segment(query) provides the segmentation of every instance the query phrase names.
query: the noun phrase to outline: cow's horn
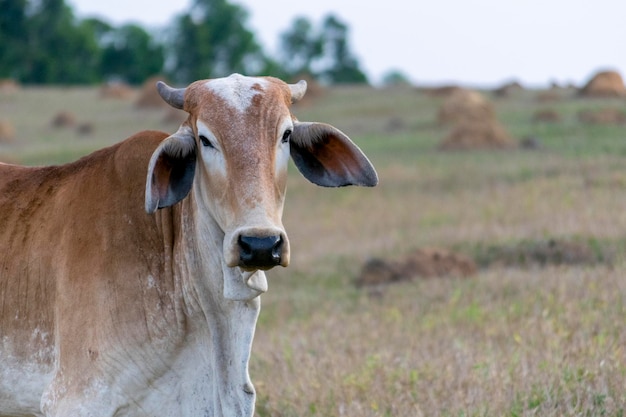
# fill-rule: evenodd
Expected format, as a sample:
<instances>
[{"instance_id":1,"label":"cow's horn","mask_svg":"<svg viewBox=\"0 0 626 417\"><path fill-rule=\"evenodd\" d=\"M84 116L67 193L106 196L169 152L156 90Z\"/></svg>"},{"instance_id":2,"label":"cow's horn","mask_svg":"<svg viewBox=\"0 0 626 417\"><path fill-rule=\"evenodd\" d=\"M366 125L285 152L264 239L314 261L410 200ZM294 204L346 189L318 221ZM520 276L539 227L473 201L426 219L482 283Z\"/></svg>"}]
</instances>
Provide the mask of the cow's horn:
<instances>
[{"instance_id":1,"label":"cow's horn","mask_svg":"<svg viewBox=\"0 0 626 417\"><path fill-rule=\"evenodd\" d=\"M300 80L298 83L294 84L289 84L289 87L291 91L292 102L296 102L303 98L306 92L307 86L307 82L304 80Z\"/></svg>"},{"instance_id":2,"label":"cow's horn","mask_svg":"<svg viewBox=\"0 0 626 417\"><path fill-rule=\"evenodd\" d=\"M156 85L158 93L164 100L166 102L173 107L179 109L183 109L184 105L184 100L185 88L181 88L177 89L169 86L165 83L159 80Z\"/></svg>"}]
</instances>

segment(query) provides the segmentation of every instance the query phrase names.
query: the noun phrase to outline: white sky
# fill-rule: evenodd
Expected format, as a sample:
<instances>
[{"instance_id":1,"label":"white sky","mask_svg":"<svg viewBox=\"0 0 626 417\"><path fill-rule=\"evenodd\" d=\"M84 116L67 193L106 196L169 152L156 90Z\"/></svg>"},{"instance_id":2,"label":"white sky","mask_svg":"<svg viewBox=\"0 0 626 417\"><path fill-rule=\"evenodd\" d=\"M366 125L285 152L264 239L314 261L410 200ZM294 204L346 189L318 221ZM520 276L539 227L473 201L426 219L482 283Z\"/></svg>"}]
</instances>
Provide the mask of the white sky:
<instances>
[{"instance_id":1,"label":"white sky","mask_svg":"<svg viewBox=\"0 0 626 417\"><path fill-rule=\"evenodd\" d=\"M279 34L288 29L295 16L306 16L316 25L329 13L333 13L348 25L352 50L372 82L377 82L389 69L399 69L417 84L455 82L465 84L492 86L515 79L529 86L545 86L552 81L582 83L598 69L616 69L626 78L626 0L398 0L367 1L361 0L230 0L246 8L249 14L248 26L268 53L275 55ZM67 0L79 17L98 15L115 24L133 21L149 26L163 26L171 21L173 16L188 9L191 1L153 0L148 3L136 0Z\"/></svg>"}]
</instances>

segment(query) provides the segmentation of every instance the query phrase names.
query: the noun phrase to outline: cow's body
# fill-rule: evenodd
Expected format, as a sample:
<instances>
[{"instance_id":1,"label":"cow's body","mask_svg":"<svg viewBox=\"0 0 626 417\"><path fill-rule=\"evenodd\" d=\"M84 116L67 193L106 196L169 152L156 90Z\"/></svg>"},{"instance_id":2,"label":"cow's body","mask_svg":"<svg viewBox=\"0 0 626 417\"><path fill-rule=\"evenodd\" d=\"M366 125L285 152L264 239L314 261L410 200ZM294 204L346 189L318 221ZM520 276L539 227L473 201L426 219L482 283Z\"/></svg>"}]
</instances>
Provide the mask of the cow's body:
<instances>
[{"instance_id":1,"label":"cow's body","mask_svg":"<svg viewBox=\"0 0 626 417\"><path fill-rule=\"evenodd\" d=\"M233 157L224 135L215 134L223 159L203 169L206 157L199 149L198 136L209 135L202 130L221 128L211 114L191 120L173 136L148 130L66 166L36 168L0 165L0 386L0 415L97 416L192 416L253 415L255 394L248 375L249 355L260 305L259 296L267 288L263 269L288 262L288 245L281 223L286 163L269 151L271 166L264 175L260 164L240 143L234 152L241 153L245 167ZM247 260L248 234L253 243L279 235L281 242L276 260L265 254L261 261ZM160 158L168 152L167 158L193 158L193 170L171 175L179 159L160 167ZM183 130L195 150L185 153L176 141L176 151L170 151L166 143L179 140ZM174 191L179 175L192 175L183 196ZM224 185L224 177L253 182L254 189L246 191L244 185ZM236 260L229 260L229 251L241 251ZM228 192L232 189L245 198L241 202ZM283 115L269 122L290 123ZM229 109L241 114L241 106ZM243 177L230 173L235 168ZM245 175L250 163L254 169ZM186 103L185 110L195 113ZM265 181L276 186L254 182Z\"/></svg>"}]
</instances>

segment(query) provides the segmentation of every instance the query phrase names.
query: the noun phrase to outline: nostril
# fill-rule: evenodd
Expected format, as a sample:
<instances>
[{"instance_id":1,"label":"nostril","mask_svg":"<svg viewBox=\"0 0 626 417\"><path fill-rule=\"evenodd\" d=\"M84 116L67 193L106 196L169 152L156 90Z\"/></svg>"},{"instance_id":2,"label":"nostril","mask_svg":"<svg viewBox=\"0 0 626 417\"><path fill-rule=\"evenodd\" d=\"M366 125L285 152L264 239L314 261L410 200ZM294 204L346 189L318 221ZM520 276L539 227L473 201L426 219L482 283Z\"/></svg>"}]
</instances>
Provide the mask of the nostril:
<instances>
[{"instance_id":1,"label":"nostril","mask_svg":"<svg viewBox=\"0 0 626 417\"><path fill-rule=\"evenodd\" d=\"M272 248L272 257L276 263L276 264L280 263L282 253L283 241L282 237L278 235L278 238Z\"/></svg>"},{"instance_id":2,"label":"nostril","mask_svg":"<svg viewBox=\"0 0 626 417\"><path fill-rule=\"evenodd\" d=\"M240 249L240 255L246 257L251 256L252 252L252 249L249 238L241 236L240 236L238 240L238 242Z\"/></svg>"},{"instance_id":3,"label":"nostril","mask_svg":"<svg viewBox=\"0 0 626 417\"><path fill-rule=\"evenodd\" d=\"M239 266L254 268L262 268L266 269L280 264L282 255L283 245L283 239L280 235L264 237L258 237L241 235L238 239L238 243L240 252L240 257Z\"/></svg>"}]
</instances>

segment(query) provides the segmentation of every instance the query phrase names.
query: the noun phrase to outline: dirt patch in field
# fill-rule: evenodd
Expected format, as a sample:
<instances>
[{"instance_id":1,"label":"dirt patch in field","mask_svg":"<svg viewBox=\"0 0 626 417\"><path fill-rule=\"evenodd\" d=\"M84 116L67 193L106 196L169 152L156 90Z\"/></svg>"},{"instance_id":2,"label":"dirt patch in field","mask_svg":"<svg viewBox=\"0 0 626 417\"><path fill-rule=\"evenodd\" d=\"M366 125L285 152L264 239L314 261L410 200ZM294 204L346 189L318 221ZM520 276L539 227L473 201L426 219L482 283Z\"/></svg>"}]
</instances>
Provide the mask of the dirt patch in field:
<instances>
[{"instance_id":1,"label":"dirt patch in field","mask_svg":"<svg viewBox=\"0 0 626 417\"><path fill-rule=\"evenodd\" d=\"M596 73L579 92L580 95L584 97L622 97L626 96L626 88L621 74L616 71L601 71Z\"/></svg>"},{"instance_id":2,"label":"dirt patch in field","mask_svg":"<svg viewBox=\"0 0 626 417\"><path fill-rule=\"evenodd\" d=\"M476 244L471 246L463 245L455 249L448 249L432 247L420 248L399 259L371 258L365 262L354 282L357 287L373 287L420 278L455 277L469 277L477 273L478 269L503 266L520 268L543 267L554 265L612 265L617 253L621 253L626 242L603 242L592 239L579 239L554 238L542 240L530 240L504 244Z\"/></svg>"},{"instance_id":3,"label":"dirt patch in field","mask_svg":"<svg viewBox=\"0 0 626 417\"><path fill-rule=\"evenodd\" d=\"M409 254L402 259L394 260L388 260L380 258L372 258L364 264L359 275L355 280L357 287L378 285L410 280L416 278L432 278L449 276L462 277L467 277L476 273L477 269L475 262L465 255L440 248L421 248Z\"/></svg>"},{"instance_id":4,"label":"dirt patch in field","mask_svg":"<svg viewBox=\"0 0 626 417\"><path fill-rule=\"evenodd\" d=\"M536 266L561 265L581 265L612 264L617 249L615 244L593 240L556 238L551 239L522 241L508 244L478 245L471 249L465 249L471 253L479 266L483 268L494 266L529 267Z\"/></svg>"}]
</instances>

